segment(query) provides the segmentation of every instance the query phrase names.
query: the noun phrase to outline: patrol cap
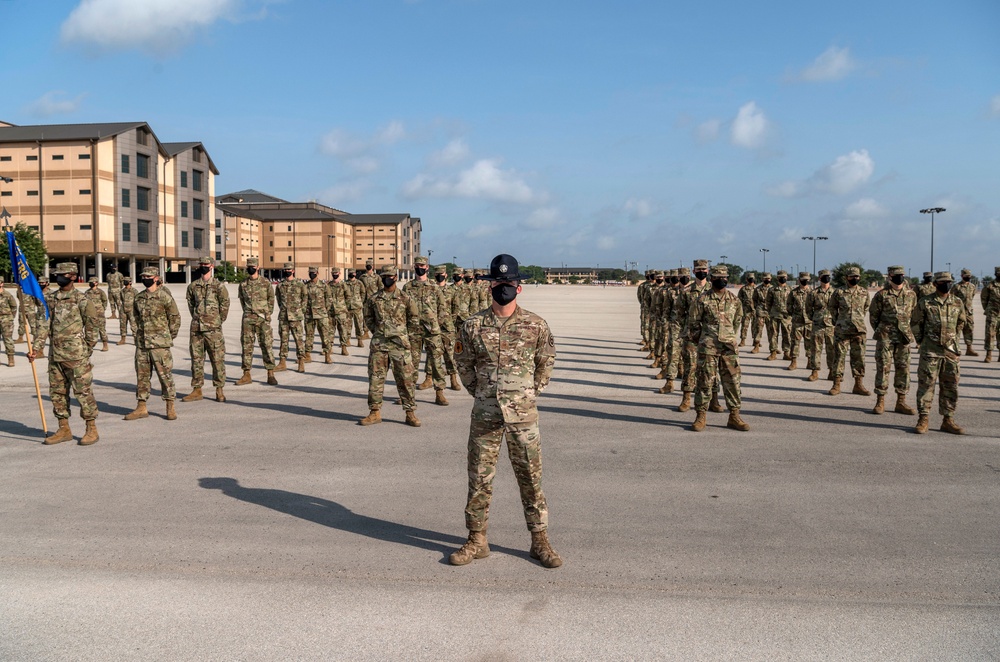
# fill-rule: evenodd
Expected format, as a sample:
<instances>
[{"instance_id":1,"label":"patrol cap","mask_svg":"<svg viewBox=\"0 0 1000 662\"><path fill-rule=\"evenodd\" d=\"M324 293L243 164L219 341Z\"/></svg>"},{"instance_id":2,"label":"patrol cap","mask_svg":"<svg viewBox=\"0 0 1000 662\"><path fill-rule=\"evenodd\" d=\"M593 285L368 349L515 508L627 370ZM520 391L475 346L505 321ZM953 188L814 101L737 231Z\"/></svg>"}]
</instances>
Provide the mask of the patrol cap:
<instances>
[{"instance_id":1,"label":"patrol cap","mask_svg":"<svg viewBox=\"0 0 1000 662\"><path fill-rule=\"evenodd\" d=\"M47 286L50 282L49 278L45 276L39 276L37 279L40 285L45 286Z\"/></svg>"},{"instance_id":2,"label":"patrol cap","mask_svg":"<svg viewBox=\"0 0 1000 662\"><path fill-rule=\"evenodd\" d=\"M319 270L318 266L310 265L307 269L310 274L318 274Z\"/></svg>"},{"instance_id":3,"label":"patrol cap","mask_svg":"<svg viewBox=\"0 0 1000 662\"><path fill-rule=\"evenodd\" d=\"M380 276L397 276L397 269L395 265L392 264L388 264L381 267L380 272Z\"/></svg>"},{"instance_id":4,"label":"patrol cap","mask_svg":"<svg viewBox=\"0 0 1000 662\"><path fill-rule=\"evenodd\" d=\"M127 284L132 284L132 278L130 277L124 277L123 283ZM48 281L49 280L45 279L44 281L47 285Z\"/></svg>"},{"instance_id":5,"label":"patrol cap","mask_svg":"<svg viewBox=\"0 0 1000 662\"><path fill-rule=\"evenodd\" d=\"M972 274L970 270L968 269L963 268L961 271L961 275L964 276L968 275L969 276L973 275Z\"/></svg>"},{"instance_id":6,"label":"patrol cap","mask_svg":"<svg viewBox=\"0 0 1000 662\"><path fill-rule=\"evenodd\" d=\"M676 269L672 269L668 271L668 276L672 278L678 276L678 270Z\"/></svg>"},{"instance_id":7,"label":"patrol cap","mask_svg":"<svg viewBox=\"0 0 1000 662\"><path fill-rule=\"evenodd\" d=\"M762 276L762 279L770 279L773 277L772 276L771 272L764 272Z\"/></svg>"},{"instance_id":8,"label":"patrol cap","mask_svg":"<svg viewBox=\"0 0 1000 662\"><path fill-rule=\"evenodd\" d=\"M213 258L209 256L204 256L199 259L198 264L202 266L214 266L215 263Z\"/></svg>"},{"instance_id":9,"label":"patrol cap","mask_svg":"<svg viewBox=\"0 0 1000 662\"><path fill-rule=\"evenodd\" d=\"M465 269L461 267L455 267L454 272L453 270L453 275L464 275L465 271Z\"/></svg>"},{"instance_id":10,"label":"patrol cap","mask_svg":"<svg viewBox=\"0 0 1000 662\"><path fill-rule=\"evenodd\" d=\"M898 265L888 266L888 276L899 275L905 275L905 270L904 266Z\"/></svg>"},{"instance_id":11,"label":"patrol cap","mask_svg":"<svg viewBox=\"0 0 1000 662\"><path fill-rule=\"evenodd\" d=\"M846 270L846 276L861 276L859 267L848 267Z\"/></svg>"},{"instance_id":12,"label":"patrol cap","mask_svg":"<svg viewBox=\"0 0 1000 662\"><path fill-rule=\"evenodd\" d=\"M91 277L88 279L88 283L91 284L96 284L99 282L97 278L95 277Z\"/></svg>"},{"instance_id":13,"label":"patrol cap","mask_svg":"<svg viewBox=\"0 0 1000 662\"><path fill-rule=\"evenodd\" d=\"M934 273L927 271L929 272L923 272L923 278L927 279L928 278L933 278Z\"/></svg>"},{"instance_id":14,"label":"patrol cap","mask_svg":"<svg viewBox=\"0 0 1000 662\"><path fill-rule=\"evenodd\" d=\"M159 273L158 268L154 266L147 266L142 270L141 276L159 277Z\"/></svg>"},{"instance_id":15,"label":"patrol cap","mask_svg":"<svg viewBox=\"0 0 1000 662\"><path fill-rule=\"evenodd\" d=\"M283 265L283 270L293 270L296 268L295 267L294 263L289 262L285 262Z\"/></svg>"},{"instance_id":16,"label":"patrol cap","mask_svg":"<svg viewBox=\"0 0 1000 662\"><path fill-rule=\"evenodd\" d=\"M428 263L428 258L425 256L418 256L414 258L414 265L427 265Z\"/></svg>"},{"instance_id":17,"label":"patrol cap","mask_svg":"<svg viewBox=\"0 0 1000 662\"><path fill-rule=\"evenodd\" d=\"M654 271L653 273L654 279L663 279L664 277L664 272L662 271Z\"/></svg>"},{"instance_id":18,"label":"patrol cap","mask_svg":"<svg viewBox=\"0 0 1000 662\"><path fill-rule=\"evenodd\" d=\"M756 279L756 273L751 271L746 273L745 277L747 280L752 279Z\"/></svg>"},{"instance_id":19,"label":"patrol cap","mask_svg":"<svg viewBox=\"0 0 1000 662\"><path fill-rule=\"evenodd\" d=\"M512 256L508 254L499 254L491 260L489 275L483 279L491 281L515 281L520 280L518 261Z\"/></svg>"},{"instance_id":20,"label":"patrol cap","mask_svg":"<svg viewBox=\"0 0 1000 662\"><path fill-rule=\"evenodd\" d=\"M488 272L487 271L486 269L479 269L475 270L476 275L482 276L486 276Z\"/></svg>"},{"instance_id":21,"label":"patrol cap","mask_svg":"<svg viewBox=\"0 0 1000 662\"><path fill-rule=\"evenodd\" d=\"M784 276L787 278L788 273L784 270L778 270L777 273L777 277L781 277Z\"/></svg>"},{"instance_id":22,"label":"patrol cap","mask_svg":"<svg viewBox=\"0 0 1000 662\"><path fill-rule=\"evenodd\" d=\"M800 270L798 277L801 280L807 280L807 281L811 279L811 275L809 272L801 271Z\"/></svg>"},{"instance_id":23,"label":"patrol cap","mask_svg":"<svg viewBox=\"0 0 1000 662\"><path fill-rule=\"evenodd\" d=\"M436 267L435 268L435 273L438 274L447 274L448 273L446 265L440 265Z\"/></svg>"},{"instance_id":24,"label":"patrol cap","mask_svg":"<svg viewBox=\"0 0 1000 662\"><path fill-rule=\"evenodd\" d=\"M255 257L249 257L246 262L246 266L249 267L255 267L259 266L259 258Z\"/></svg>"},{"instance_id":25,"label":"patrol cap","mask_svg":"<svg viewBox=\"0 0 1000 662\"><path fill-rule=\"evenodd\" d=\"M365 263L367 267L368 266L373 266L374 263L372 259L367 259Z\"/></svg>"},{"instance_id":26,"label":"patrol cap","mask_svg":"<svg viewBox=\"0 0 1000 662\"><path fill-rule=\"evenodd\" d=\"M950 271L941 271L934 274L934 282L953 282L954 280Z\"/></svg>"},{"instance_id":27,"label":"patrol cap","mask_svg":"<svg viewBox=\"0 0 1000 662\"><path fill-rule=\"evenodd\" d=\"M677 269L678 275L679 276L690 276L690 271L691 270L686 267L681 267Z\"/></svg>"},{"instance_id":28,"label":"patrol cap","mask_svg":"<svg viewBox=\"0 0 1000 662\"><path fill-rule=\"evenodd\" d=\"M332 270L331 274L337 274L337 275L341 274L341 268L337 267L333 267Z\"/></svg>"},{"instance_id":29,"label":"patrol cap","mask_svg":"<svg viewBox=\"0 0 1000 662\"><path fill-rule=\"evenodd\" d=\"M710 268L710 275L713 279L718 277L721 278L725 277L726 279L729 276L728 267L724 265L717 265Z\"/></svg>"},{"instance_id":30,"label":"patrol cap","mask_svg":"<svg viewBox=\"0 0 1000 662\"><path fill-rule=\"evenodd\" d=\"M708 260L704 259L696 259L693 263L693 268L696 270L703 269L707 270L708 266Z\"/></svg>"},{"instance_id":31,"label":"patrol cap","mask_svg":"<svg viewBox=\"0 0 1000 662\"><path fill-rule=\"evenodd\" d=\"M831 276L831 273L829 269L821 269L818 274L820 277L825 276Z\"/></svg>"}]
</instances>

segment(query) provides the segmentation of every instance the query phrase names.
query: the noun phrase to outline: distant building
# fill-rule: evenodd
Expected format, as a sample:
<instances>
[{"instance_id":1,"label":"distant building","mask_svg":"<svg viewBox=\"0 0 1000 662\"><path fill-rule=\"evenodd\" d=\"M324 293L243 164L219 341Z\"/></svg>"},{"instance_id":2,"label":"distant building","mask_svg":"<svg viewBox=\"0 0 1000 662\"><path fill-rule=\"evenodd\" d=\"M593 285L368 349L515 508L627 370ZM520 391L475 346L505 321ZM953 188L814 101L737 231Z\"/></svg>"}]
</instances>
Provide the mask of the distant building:
<instances>
[{"instance_id":1,"label":"distant building","mask_svg":"<svg viewBox=\"0 0 1000 662\"><path fill-rule=\"evenodd\" d=\"M213 247L214 177L220 173L201 142L162 143L146 122L17 126L0 121L0 176L12 178L13 183L0 185L0 204L8 209L15 221L37 228L48 250L51 266L60 261L77 261L82 278L94 276L102 280L112 261L133 277L147 264L156 264L162 272L186 270L195 259Z\"/></svg>"},{"instance_id":2,"label":"distant building","mask_svg":"<svg viewBox=\"0 0 1000 662\"><path fill-rule=\"evenodd\" d=\"M547 283L561 283L578 282L593 281L597 279L598 272L596 268L588 267L562 267L560 268L545 268L544 271Z\"/></svg>"}]
</instances>

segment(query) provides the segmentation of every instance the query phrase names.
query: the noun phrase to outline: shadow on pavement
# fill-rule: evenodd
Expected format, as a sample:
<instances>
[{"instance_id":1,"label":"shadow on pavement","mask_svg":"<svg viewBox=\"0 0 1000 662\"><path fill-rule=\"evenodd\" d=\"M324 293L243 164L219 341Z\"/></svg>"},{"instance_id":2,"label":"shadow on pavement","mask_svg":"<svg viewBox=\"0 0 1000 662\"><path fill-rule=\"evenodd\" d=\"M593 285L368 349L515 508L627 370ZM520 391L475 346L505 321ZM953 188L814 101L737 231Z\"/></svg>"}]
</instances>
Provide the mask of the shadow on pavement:
<instances>
[{"instance_id":1,"label":"shadow on pavement","mask_svg":"<svg viewBox=\"0 0 1000 662\"><path fill-rule=\"evenodd\" d=\"M267 508L327 527L388 542L412 546L421 549L440 552L443 556L442 561L447 564L447 555L454 551L465 542L464 538L371 517L356 513L336 502L307 495L276 489L248 488L240 485L237 479L229 477L204 477L198 479L199 486L205 489L214 489L231 498ZM529 559L527 550L518 550L491 545L491 550Z\"/></svg>"}]
</instances>

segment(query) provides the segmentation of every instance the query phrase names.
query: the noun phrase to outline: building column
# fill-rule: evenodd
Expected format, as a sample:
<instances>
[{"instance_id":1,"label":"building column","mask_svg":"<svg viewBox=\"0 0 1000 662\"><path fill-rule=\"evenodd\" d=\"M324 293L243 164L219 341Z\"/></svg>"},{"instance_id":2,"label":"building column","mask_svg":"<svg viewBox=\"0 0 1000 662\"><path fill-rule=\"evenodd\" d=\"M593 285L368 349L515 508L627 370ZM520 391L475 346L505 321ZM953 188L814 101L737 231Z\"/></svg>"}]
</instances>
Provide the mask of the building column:
<instances>
[{"instance_id":1,"label":"building column","mask_svg":"<svg viewBox=\"0 0 1000 662\"><path fill-rule=\"evenodd\" d=\"M98 282L103 282L103 262L102 255L98 252L95 256L96 277L98 280Z\"/></svg>"},{"instance_id":2,"label":"building column","mask_svg":"<svg viewBox=\"0 0 1000 662\"><path fill-rule=\"evenodd\" d=\"M185 277L185 283L189 285L192 281L191 267L191 263L187 262L184 267Z\"/></svg>"},{"instance_id":3,"label":"building column","mask_svg":"<svg viewBox=\"0 0 1000 662\"><path fill-rule=\"evenodd\" d=\"M159 267L159 271L163 283L166 283L166 262L164 257L160 257L158 263Z\"/></svg>"},{"instance_id":4,"label":"building column","mask_svg":"<svg viewBox=\"0 0 1000 662\"><path fill-rule=\"evenodd\" d=\"M81 255L79 262L79 276L86 282L88 278L86 268L86 255Z\"/></svg>"},{"instance_id":5,"label":"building column","mask_svg":"<svg viewBox=\"0 0 1000 662\"><path fill-rule=\"evenodd\" d=\"M134 254L129 256L129 269L130 277L133 283L137 283L136 264L136 260Z\"/></svg>"}]
</instances>

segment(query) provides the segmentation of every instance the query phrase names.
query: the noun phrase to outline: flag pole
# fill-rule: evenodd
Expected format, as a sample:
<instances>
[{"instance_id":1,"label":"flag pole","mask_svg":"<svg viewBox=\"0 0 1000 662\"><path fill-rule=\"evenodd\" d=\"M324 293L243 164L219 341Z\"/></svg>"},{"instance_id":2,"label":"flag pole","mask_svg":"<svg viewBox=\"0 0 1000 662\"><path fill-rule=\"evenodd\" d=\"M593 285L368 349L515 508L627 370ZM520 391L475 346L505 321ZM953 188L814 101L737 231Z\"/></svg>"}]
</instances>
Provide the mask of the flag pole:
<instances>
[{"instance_id":1,"label":"flag pole","mask_svg":"<svg viewBox=\"0 0 1000 662\"><path fill-rule=\"evenodd\" d=\"M32 360L29 362L31 366L34 382L43 432L47 437L47 424L44 412L39 382L35 362ZM31 352L33 347L30 328L26 323L25 328L25 336L28 347Z\"/></svg>"}]
</instances>

